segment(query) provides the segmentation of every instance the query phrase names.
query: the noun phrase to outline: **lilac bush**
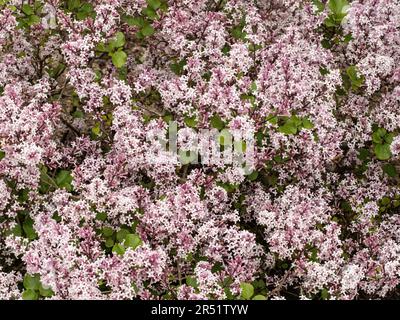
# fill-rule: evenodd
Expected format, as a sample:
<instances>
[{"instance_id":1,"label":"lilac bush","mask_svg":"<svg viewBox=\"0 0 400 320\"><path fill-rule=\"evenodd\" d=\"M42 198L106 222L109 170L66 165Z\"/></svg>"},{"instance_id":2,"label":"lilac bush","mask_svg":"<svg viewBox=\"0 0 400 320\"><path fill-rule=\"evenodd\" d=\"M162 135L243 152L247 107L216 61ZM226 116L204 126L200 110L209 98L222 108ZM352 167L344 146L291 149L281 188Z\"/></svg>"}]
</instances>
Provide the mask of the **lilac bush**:
<instances>
[{"instance_id":1,"label":"lilac bush","mask_svg":"<svg viewBox=\"0 0 400 320\"><path fill-rule=\"evenodd\" d=\"M400 273L400 2L396 0L100 0L0 0L0 299L8 299L344 299L378 299L399 297Z\"/></svg>"}]
</instances>

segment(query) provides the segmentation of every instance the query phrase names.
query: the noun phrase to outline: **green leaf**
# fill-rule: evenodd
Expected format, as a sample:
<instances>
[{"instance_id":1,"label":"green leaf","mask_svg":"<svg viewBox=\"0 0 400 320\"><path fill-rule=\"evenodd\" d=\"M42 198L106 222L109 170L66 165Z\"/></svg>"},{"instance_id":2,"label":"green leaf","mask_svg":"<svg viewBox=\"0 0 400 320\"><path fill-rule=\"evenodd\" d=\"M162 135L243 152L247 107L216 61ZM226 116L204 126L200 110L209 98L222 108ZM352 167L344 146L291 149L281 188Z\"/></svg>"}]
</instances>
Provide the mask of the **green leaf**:
<instances>
[{"instance_id":1,"label":"green leaf","mask_svg":"<svg viewBox=\"0 0 400 320\"><path fill-rule=\"evenodd\" d=\"M123 17L123 21L125 21L129 26L133 26L142 27L146 24L146 20L142 17L135 17L126 15Z\"/></svg>"},{"instance_id":2,"label":"green leaf","mask_svg":"<svg viewBox=\"0 0 400 320\"><path fill-rule=\"evenodd\" d=\"M365 80L364 76L360 75L358 75L358 72L355 66L350 66L346 69L346 73L349 78L351 82L352 89L354 90L359 88L360 87L361 87Z\"/></svg>"},{"instance_id":3,"label":"green leaf","mask_svg":"<svg viewBox=\"0 0 400 320\"><path fill-rule=\"evenodd\" d=\"M148 24L144 25L141 29L141 32L144 37L150 36L154 34L155 30L152 25Z\"/></svg>"},{"instance_id":4,"label":"green leaf","mask_svg":"<svg viewBox=\"0 0 400 320\"><path fill-rule=\"evenodd\" d=\"M68 191L72 191L72 186L71 184L73 180L73 178L71 175L70 171L66 170L61 170L56 176L55 181L58 187L66 189Z\"/></svg>"},{"instance_id":5,"label":"green leaf","mask_svg":"<svg viewBox=\"0 0 400 320\"><path fill-rule=\"evenodd\" d=\"M245 40L246 40L247 33L243 31L243 30L245 26L245 21L246 20L242 19L241 23L233 28L231 31L231 33L232 37L239 40L239 39L244 41Z\"/></svg>"},{"instance_id":6,"label":"green leaf","mask_svg":"<svg viewBox=\"0 0 400 320\"><path fill-rule=\"evenodd\" d=\"M22 294L22 299L25 300L38 300L38 293L36 291L29 289L27 290L25 290Z\"/></svg>"},{"instance_id":7,"label":"green leaf","mask_svg":"<svg viewBox=\"0 0 400 320\"><path fill-rule=\"evenodd\" d=\"M116 68L120 68L124 66L127 60L127 56L125 52L121 50L117 51L112 54L112 61L114 65Z\"/></svg>"},{"instance_id":8,"label":"green leaf","mask_svg":"<svg viewBox=\"0 0 400 320\"><path fill-rule=\"evenodd\" d=\"M113 39L109 42L111 48L119 48L124 46L125 44L125 36L123 32L117 32Z\"/></svg>"},{"instance_id":9,"label":"green leaf","mask_svg":"<svg viewBox=\"0 0 400 320\"><path fill-rule=\"evenodd\" d=\"M381 200L381 204L385 206L389 205L391 201L390 198L386 197L383 197Z\"/></svg>"},{"instance_id":10,"label":"green leaf","mask_svg":"<svg viewBox=\"0 0 400 320\"><path fill-rule=\"evenodd\" d=\"M288 135L292 134L296 134L297 132L297 128L293 123L287 122L282 126L278 128L279 133L280 132Z\"/></svg>"},{"instance_id":11,"label":"green leaf","mask_svg":"<svg viewBox=\"0 0 400 320\"><path fill-rule=\"evenodd\" d=\"M113 235L114 231L112 228L108 227L103 227L102 232L102 234L106 237L111 237Z\"/></svg>"},{"instance_id":12,"label":"green leaf","mask_svg":"<svg viewBox=\"0 0 400 320\"><path fill-rule=\"evenodd\" d=\"M393 133L389 133L384 136L384 140L387 144L391 144L392 143L394 138L394 134Z\"/></svg>"},{"instance_id":13,"label":"green leaf","mask_svg":"<svg viewBox=\"0 0 400 320\"><path fill-rule=\"evenodd\" d=\"M168 11L168 1L163 1L161 4L160 9L161 11L166 12Z\"/></svg>"},{"instance_id":14,"label":"green leaf","mask_svg":"<svg viewBox=\"0 0 400 320\"><path fill-rule=\"evenodd\" d=\"M146 7L148 8L143 9L143 11L142 11L144 15L146 15L149 19L154 20L158 19L158 16L155 10L150 7Z\"/></svg>"},{"instance_id":15,"label":"green leaf","mask_svg":"<svg viewBox=\"0 0 400 320\"><path fill-rule=\"evenodd\" d=\"M177 75L182 75L184 71L184 66L186 65L186 61L187 60L183 59L181 61L174 63L173 62L170 66L170 69Z\"/></svg>"},{"instance_id":16,"label":"green leaf","mask_svg":"<svg viewBox=\"0 0 400 320\"><path fill-rule=\"evenodd\" d=\"M348 43L352 40L353 40L352 34L350 33L344 36L344 40L342 40L346 43Z\"/></svg>"},{"instance_id":17,"label":"green leaf","mask_svg":"<svg viewBox=\"0 0 400 320\"><path fill-rule=\"evenodd\" d=\"M390 159L391 155L390 146L389 144L376 144L374 150L375 154L378 160L386 160Z\"/></svg>"},{"instance_id":18,"label":"green leaf","mask_svg":"<svg viewBox=\"0 0 400 320\"><path fill-rule=\"evenodd\" d=\"M323 3L319 0L313 0L313 4L316 6L317 10L317 12L321 12L323 11L325 7L324 3Z\"/></svg>"},{"instance_id":19,"label":"green leaf","mask_svg":"<svg viewBox=\"0 0 400 320\"><path fill-rule=\"evenodd\" d=\"M108 249L109 248L113 247L115 243L113 239L114 238L107 238L105 242L105 245Z\"/></svg>"},{"instance_id":20,"label":"green leaf","mask_svg":"<svg viewBox=\"0 0 400 320\"><path fill-rule=\"evenodd\" d=\"M40 295L44 297L50 297L54 295L54 293L52 289L50 288L44 288L41 283L39 289L39 291Z\"/></svg>"},{"instance_id":21,"label":"green leaf","mask_svg":"<svg viewBox=\"0 0 400 320\"><path fill-rule=\"evenodd\" d=\"M101 129L100 125L101 126L100 122L96 122L94 127L91 129L92 133L96 136L100 136L101 134Z\"/></svg>"},{"instance_id":22,"label":"green leaf","mask_svg":"<svg viewBox=\"0 0 400 320\"><path fill-rule=\"evenodd\" d=\"M141 245L142 241L138 235L136 234L127 234L125 238L124 246L131 247L132 249L136 249L137 247Z\"/></svg>"},{"instance_id":23,"label":"green leaf","mask_svg":"<svg viewBox=\"0 0 400 320\"><path fill-rule=\"evenodd\" d=\"M6 234L6 236L11 235L11 234L15 236L22 236L22 230L20 225L18 224L16 224L12 229L7 231Z\"/></svg>"},{"instance_id":24,"label":"green leaf","mask_svg":"<svg viewBox=\"0 0 400 320\"><path fill-rule=\"evenodd\" d=\"M107 214L104 212L99 212L98 214L97 212L96 219L100 221L105 221L107 218Z\"/></svg>"},{"instance_id":25,"label":"green leaf","mask_svg":"<svg viewBox=\"0 0 400 320\"><path fill-rule=\"evenodd\" d=\"M122 245L118 243L119 244L115 244L112 249L112 252L117 254L119 255L123 255L125 253L125 249Z\"/></svg>"},{"instance_id":26,"label":"green leaf","mask_svg":"<svg viewBox=\"0 0 400 320\"><path fill-rule=\"evenodd\" d=\"M295 115L293 115L286 121L289 123L297 127L300 127L302 124L302 119L301 119Z\"/></svg>"},{"instance_id":27,"label":"green leaf","mask_svg":"<svg viewBox=\"0 0 400 320\"><path fill-rule=\"evenodd\" d=\"M330 295L327 289L325 288L321 290L321 297L324 301L325 300L329 299Z\"/></svg>"},{"instance_id":28,"label":"green leaf","mask_svg":"<svg viewBox=\"0 0 400 320\"><path fill-rule=\"evenodd\" d=\"M223 188L229 193L231 193L235 191L236 189L237 191L238 186L239 185L227 183L217 183L217 185Z\"/></svg>"},{"instance_id":29,"label":"green leaf","mask_svg":"<svg viewBox=\"0 0 400 320\"><path fill-rule=\"evenodd\" d=\"M91 3L85 2L85 4L84 2L80 8L80 11L88 13L94 10L94 8L92 4Z\"/></svg>"},{"instance_id":30,"label":"green leaf","mask_svg":"<svg viewBox=\"0 0 400 320\"><path fill-rule=\"evenodd\" d=\"M271 116L267 117L266 121L270 122L272 124L276 125L278 122L278 117L275 115L269 115Z\"/></svg>"},{"instance_id":31,"label":"green leaf","mask_svg":"<svg viewBox=\"0 0 400 320\"><path fill-rule=\"evenodd\" d=\"M349 4L347 0L329 0L328 6L329 6L330 11L336 15L339 15L345 13L346 8Z\"/></svg>"},{"instance_id":32,"label":"green leaf","mask_svg":"<svg viewBox=\"0 0 400 320\"><path fill-rule=\"evenodd\" d=\"M321 75L324 76L330 73L328 69L323 67L320 67L319 70Z\"/></svg>"},{"instance_id":33,"label":"green leaf","mask_svg":"<svg viewBox=\"0 0 400 320\"><path fill-rule=\"evenodd\" d=\"M395 177L397 176L397 172L396 167L390 164L384 164L382 168L385 173L389 176L391 177Z\"/></svg>"},{"instance_id":34,"label":"green leaf","mask_svg":"<svg viewBox=\"0 0 400 320\"><path fill-rule=\"evenodd\" d=\"M191 287L196 288L198 288L198 283L195 277L191 276L187 276L186 279L186 284Z\"/></svg>"},{"instance_id":35,"label":"green leaf","mask_svg":"<svg viewBox=\"0 0 400 320\"><path fill-rule=\"evenodd\" d=\"M336 27L337 25L336 20L335 22L334 16L331 15L329 16L325 19L324 24L328 27ZM323 44L324 48L329 48L332 46L329 44L325 42L328 41L327 39Z\"/></svg>"},{"instance_id":36,"label":"green leaf","mask_svg":"<svg viewBox=\"0 0 400 320\"><path fill-rule=\"evenodd\" d=\"M0 150L0 160L4 159L6 154L5 153L4 151Z\"/></svg>"},{"instance_id":37,"label":"green leaf","mask_svg":"<svg viewBox=\"0 0 400 320\"><path fill-rule=\"evenodd\" d=\"M258 295L254 296L252 300L267 300L265 296L261 295Z\"/></svg>"},{"instance_id":38,"label":"green leaf","mask_svg":"<svg viewBox=\"0 0 400 320\"><path fill-rule=\"evenodd\" d=\"M221 117L217 114L213 115L210 120L211 122L211 126L216 129L221 130L225 127L225 125L224 121L222 121Z\"/></svg>"},{"instance_id":39,"label":"green leaf","mask_svg":"<svg viewBox=\"0 0 400 320\"><path fill-rule=\"evenodd\" d=\"M309 119L305 118L302 120L302 124L305 129L313 129L314 127L314 125Z\"/></svg>"},{"instance_id":40,"label":"green leaf","mask_svg":"<svg viewBox=\"0 0 400 320\"><path fill-rule=\"evenodd\" d=\"M39 23L40 22L40 18L36 15L30 15L26 21L29 26L31 26Z\"/></svg>"},{"instance_id":41,"label":"green leaf","mask_svg":"<svg viewBox=\"0 0 400 320\"><path fill-rule=\"evenodd\" d=\"M222 263L218 261L219 262L217 262L212 266L211 271L212 273L216 273L221 271L225 268L224 267Z\"/></svg>"},{"instance_id":42,"label":"green leaf","mask_svg":"<svg viewBox=\"0 0 400 320\"><path fill-rule=\"evenodd\" d=\"M34 13L34 9L28 4L24 4L22 7L22 12L29 16L29 15L33 15Z\"/></svg>"},{"instance_id":43,"label":"green leaf","mask_svg":"<svg viewBox=\"0 0 400 320\"><path fill-rule=\"evenodd\" d=\"M29 217L27 217L24 222L23 225L23 229L25 233L29 240L33 240L37 238L37 234L34 228L33 227L33 220Z\"/></svg>"},{"instance_id":44,"label":"green leaf","mask_svg":"<svg viewBox=\"0 0 400 320\"><path fill-rule=\"evenodd\" d=\"M121 229L117 232L117 233L116 237L117 241L122 242L129 233L129 230L123 228Z\"/></svg>"},{"instance_id":45,"label":"green leaf","mask_svg":"<svg viewBox=\"0 0 400 320\"><path fill-rule=\"evenodd\" d=\"M194 116L192 117L185 117L184 120L185 124L189 127L192 128L196 128L198 123L197 120L198 119Z\"/></svg>"},{"instance_id":46,"label":"green leaf","mask_svg":"<svg viewBox=\"0 0 400 320\"><path fill-rule=\"evenodd\" d=\"M382 128L378 128L377 130L373 132L372 136L372 140L374 143L381 144L383 143L383 139L387 132L386 129Z\"/></svg>"},{"instance_id":47,"label":"green leaf","mask_svg":"<svg viewBox=\"0 0 400 320\"><path fill-rule=\"evenodd\" d=\"M23 283L25 289L38 290L39 290L40 286L40 280L39 275L36 275L32 276L28 274L25 274L24 278Z\"/></svg>"},{"instance_id":48,"label":"green leaf","mask_svg":"<svg viewBox=\"0 0 400 320\"><path fill-rule=\"evenodd\" d=\"M254 294L254 287L249 283L242 283L240 284L241 292L241 297L246 300L250 300L251 298Z\"/></svg>"},{"instance_id":49,"label":"green leaf","mask_svg":"<svg viewBox=\"0 0 400 320\"><path fill-rule=\"evenodd\" d=\"M67 5L69 11L74 11L74 10L79 8L81 5L80 0L68 0Z\"/></svg>"},{"instance_id":50,"label":"green leaf","mask_svg":"<svg viewBox=\"0 0 400 320\"><path fill-rule=\"evenodd\" d=\"M147 4L153 9L156 10L160 8L162 3L161 2L160 0L147 0Z\"/></svg>"},{"instance_id":51,"label":"green leaf","mask_svg":"<svg viewBox=\"0 0 400 320\"><path fill-rule=\"evenodd\" d=\"M364 148L363 148L359 149L359 151L358 158L362 161L364 161L368 159L370 155L369 152L369 150Z\"/></svg>"},{"instance_id":52,"label":"green leaf","mask_svg":"<svg viewBox=\"0 0 400 320\"><path fill-rule=\"evenodd\" d=\"M257 171L253 171L250 175L247 176L248 180L253 181L255 181L258 177L259 173Z\"/></svg>"}]
</instances>

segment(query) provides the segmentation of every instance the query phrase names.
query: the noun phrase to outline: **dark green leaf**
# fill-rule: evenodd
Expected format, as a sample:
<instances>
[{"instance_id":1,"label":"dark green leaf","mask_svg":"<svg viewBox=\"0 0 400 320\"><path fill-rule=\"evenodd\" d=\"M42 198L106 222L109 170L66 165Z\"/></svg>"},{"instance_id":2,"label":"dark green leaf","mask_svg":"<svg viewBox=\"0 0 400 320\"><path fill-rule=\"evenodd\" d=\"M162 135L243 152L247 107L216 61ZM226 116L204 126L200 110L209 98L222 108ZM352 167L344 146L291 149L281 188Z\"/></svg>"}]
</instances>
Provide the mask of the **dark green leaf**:
<instances>
[{"instance_id":1,"label":"dark green leaf","mask_svg":"<svg viewBox=\"0 0 400 320\"><path fill-rule=\"evenodd\" d=\"M114 231L112 228L108 227L104 227L102 230L102 234L106 237L111 237L113 235Z\"/></svg>"},{"instance_id":2,"label":"dark green leaf","mask_svg":"<svg viewBox=\"0 0 400 320\"><path fill-rule=\"evenodd\" d=\"M113 247L115 243L113 239L114 238L107 238L105 242L105 245L108 249L109 248Z\"/></svg>"},{"instance_id":3,"label":"dark green leaf","mask_svg":"<svg viewBox=\"0 0 400 320\"><path fill-rule=\"evenodd\" d=\"M287 122L282 126L278 128L278 131L285 134L289 135L290 134L296 134L297 132L297 127L292 123Z\"/></svg>"},{"instance_id":4,"label":"dark green leaf","mask_svg":"<svg viewBox=\"0 0 400 320\"><path fill-rule=\"evenodd\" d=\"M385 135L384 138L384 139L387 144L391 144L392 143L394 138L394 134L393 133L389 133Z\"/></svg>"},{"instance_id":5,"label":"dark green leaf","mask_svg":"<svg viewBox=\"0 0 400 320\"><path fill-rule=\"evenodd\" d=\"M391 164L384 164L382 168L385 173L389 176L391 177L395 177L397 176L397 172L396 167Z\"/></svg>"},{"instance_id":6,"label":"dark green leaf","mask_svg":"<svg viewBox=\"0 0 400 320\"><path fill-rule=\"evenodd\" d=\"M253 171L250 175L247 176L248 180L253 181L255 181L258 177L259 173L257 171Z\"/></svg>"},{"instance_id":7,"label":"dark green leaf","mask_svg":"<svg viewBox=\"0 0 400 320\"><path fill-rule=\"evenodd\" d=\"M27 15L33 15L34 13L34 9L28 4L24 4L22 7L22 12L26 14Z\"/></svg>"},{"instance_id":8,"label":"dark green leaf","mask_svg":"<svg viewBox=\"0 0 400 320\"><path fill-rule=\"evenodd\" d=\"M117 241L122 242L129 233L129 230L122 228L124 229L120 229L117 233L116 237Z\"/></svg>"},{"instance_id":9,"label":"dark green leaf","mask_svg":"<svg viewBox=\"0 0 400 320\"><path fill-rule=\"evenodd\" d=\"M197 127L197 120L195 116L191 117L185 117L184 120L185 123L188 127L195 128Z\"/></svg>"},{"instance_id":10,"label":"dark green leaf","mask_svg":"<svg viewBox=\"0 0 400 320\"><path fill-rule=\"evenodd\" d=\"M143 9L143 14L147 16L149 19L153 20L158 19L158 16L155 10L150 7L146 7L148 8Z\"/></svg>"},{"instance_id":11,"label":"dark green leaf","mask_svg":"<svg viewBox=\"0 0 400 320\"><path fill-rule=\"evenodd\" d=\"M99 212L98 214L97 212L96 219L100 221L105 221L107 218L107 214L104 212Z\"/></svg>"},{"instance_id":12,"label":"dark green leaf","mask_svg":"<svg viewBox=\"0 0 400 320\"><path fill-rule=\"evenodd\" d=\"M189 276L187 276L186 279L186 284L191 287L196 288L198 288L198 283L195 277Z\"/></svg>"},{"instance_id":13,"label":"dark green leaf","mask_svg":"<svg viewBox=\"0 0 400 320\"><path fill-rule=\"evenodd\" d=\"M322 289L321 293L321 297L324 301L325 300L329 299L330 295L327 289L325 287L324 289Z\"/></svg>"},{"instance_id":14,"label":"dark green leaf","mask_svg":"<svg viewBox=\"0 0 400 320\"><path fill-rule=\"evenodd\" d=\"M81 5L80 0L68 0L67 5L69 11L74 11L74 10L79 8Z\"/></svg>"},{"instance_id":15,"label":"dark green leaf","mask_svg":"<svg viewBox=\"0 0 400 320\"><path fill-rule=\"evenodd\" d=\"M225 127L225 125L224 121L222 121L221 117L217 114L213 115L210 120L211 122L211 126L216 129L221 130Z\"/></svg>"},{"instance_id":16,"label":"dark green leaf","mask_svg":"<svg viewBox=\"0 0 400 320\"><path fill-rule=\"evenodd\" d=\"M29 240L33 240L37 238L37 234L33 226L33 221L30 217L26 218L23 224L23 229L26 235Z\"/></svg>"},{"instance_id":17,"label":"dark green leaf","mask_svg":"<svg viewBox=\"0 0 400 320\"><path fill-rule=\"evenodd\" d=\"M364 161L368 159L370 155L369 152L369 150L364 148L363 148L359 149L359 151L358 158L362 161Z\"/></svg>"},{"instance_id":18,"label":"dark green leaf","mask_svg":"<svg viewBox=\"0 0 400 320\"><path fill-rule=\"evenodd\" d=\"M70 171L66 170L60 170L56 176L55 181L58 187L66 189L68 191L72 191L72 186L71 184L73 180L73 178L71 175Z\"/></svg>"},{"instance_id":19,"label":"dark green leaf","mask_svg":"<svg viewBox=\"0 0 400 320\"><path fill-rule=\"evenodd\" d=\"M147 0L147 4L153 9L156 10L160 8L162 4L163 3L159 0Z\"/></svg>"},{"instance_id":20,"label":"dark green leaf","mask_svg":"<svg viewBox=\"0 0 400 320\"><path fill-rule=\"evenodd\" d=\"M146 20L142 17L136 17L128 16L124 16L123 20L130 26L133 26L142 27L146 24Z\"/></svg>"},{"instance_id":21,"label":"dark green leaf","mask_svg":"<svg viewBox=\"0 0 400 320\"><path fill-rule=\"evenodd\" d=\"M144 25L141 29L141 32L144 37L150 36L154 34L155 30L152 25L148 24Z\"/></svg>"}]
</instances>

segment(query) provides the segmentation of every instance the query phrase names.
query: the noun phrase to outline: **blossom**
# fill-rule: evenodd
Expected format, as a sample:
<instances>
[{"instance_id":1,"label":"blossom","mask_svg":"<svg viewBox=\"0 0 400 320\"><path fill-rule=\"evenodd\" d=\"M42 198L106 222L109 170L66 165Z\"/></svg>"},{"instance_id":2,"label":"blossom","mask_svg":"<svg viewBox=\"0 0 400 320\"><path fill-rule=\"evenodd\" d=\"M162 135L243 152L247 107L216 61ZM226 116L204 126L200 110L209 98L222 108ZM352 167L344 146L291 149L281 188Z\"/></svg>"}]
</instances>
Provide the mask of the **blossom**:
<instances>
[{"instance_id":1,"label":"blossom","mask_svg":"<svg viewBox=\"0 0 400 320\"><path fill-rule=\"evenodd\" d=\"M34 5L26 1L2 1L0 7L0 299L240 299L244 286L269 299L376 299L397 297L400 280L400 193L399 180L400 130L399 113L400 91L400 1L378 0L330 1L305 1L285 0L167 1L133 0L77 1L37 0ZM26 284L33 279L38 290Z\"/></svg>"}]
</instances>

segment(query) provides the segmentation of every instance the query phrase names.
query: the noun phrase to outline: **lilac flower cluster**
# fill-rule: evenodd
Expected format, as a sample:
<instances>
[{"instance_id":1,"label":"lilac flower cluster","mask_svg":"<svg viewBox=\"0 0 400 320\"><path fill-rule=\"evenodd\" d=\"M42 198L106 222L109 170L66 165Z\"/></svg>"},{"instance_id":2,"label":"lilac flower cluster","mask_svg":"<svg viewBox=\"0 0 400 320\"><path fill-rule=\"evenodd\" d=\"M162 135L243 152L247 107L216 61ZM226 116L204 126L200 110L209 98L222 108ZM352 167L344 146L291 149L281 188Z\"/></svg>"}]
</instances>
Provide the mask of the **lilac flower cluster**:
<instances>
[{"instance_id":1,"label":"lilac flower cluster","mask_svg":"<svg viewBox=\"0 0 400 320\"><path fill-rule=\"evenodd\" d=\"M375 299L400 297L400 2L392 0L132 0L0 0L0 299L350 299ZM211 161L185 153L208 148L207 137L194 147L192 140L204 130L221 132L215 148L226 152L228 138L234 138L233 149L238 154L252 149L254 162L235 165L228 161ZM176 144L183 149L179 162L168 144L168 132L180 130Z\"/></svg>"}]
</instances>

